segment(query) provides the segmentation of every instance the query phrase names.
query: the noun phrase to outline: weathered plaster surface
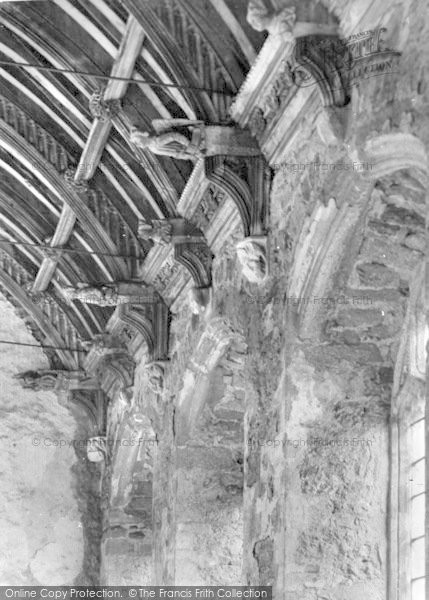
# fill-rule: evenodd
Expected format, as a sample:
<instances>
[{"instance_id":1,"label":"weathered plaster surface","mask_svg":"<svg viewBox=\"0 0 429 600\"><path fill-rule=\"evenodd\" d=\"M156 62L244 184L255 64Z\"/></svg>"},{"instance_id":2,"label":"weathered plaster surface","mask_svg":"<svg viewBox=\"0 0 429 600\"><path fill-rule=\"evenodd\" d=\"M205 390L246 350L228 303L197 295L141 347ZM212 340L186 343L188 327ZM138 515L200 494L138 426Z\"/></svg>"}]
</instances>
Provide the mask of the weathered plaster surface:
<instances>
[{"instance_id":1,"label":"weathered plaster surface","mask_svg":"<svg viewBox=\"0 0 429 600\"><path fill-rule=\"evenodd\" d=\"M97 551L85 566L85 530L96 527L97 511L91 514L87 509L88 492L97 480L86 471L85 435L67 409L59 405L54 393L23 390L13 377L16 373L34 368L48 368L47 360L40 349L0 344L0 408L2 417L0 421L1 462L0 494L1 498L0 581L1 585L54 585L92 582L97 575ZM0 338L34 345L34 340L5 298L0 298ZM77 444L78 456L72 443L75 439Z\"/></svg>"}]
</instances>

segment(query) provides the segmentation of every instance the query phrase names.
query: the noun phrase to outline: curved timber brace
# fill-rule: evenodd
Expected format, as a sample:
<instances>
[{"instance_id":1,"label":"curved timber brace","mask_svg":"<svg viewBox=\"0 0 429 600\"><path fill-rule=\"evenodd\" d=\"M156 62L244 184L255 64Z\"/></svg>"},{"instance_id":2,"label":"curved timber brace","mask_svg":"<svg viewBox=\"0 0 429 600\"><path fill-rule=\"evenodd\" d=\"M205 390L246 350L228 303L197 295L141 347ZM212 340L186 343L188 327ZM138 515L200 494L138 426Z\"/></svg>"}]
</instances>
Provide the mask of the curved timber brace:
<instances>
[{"instance_id":1,"label":"curved timber brace","mask_svg":"<svg viewBox=\"0 0 429 600\"><path fill-rule=\"evenodd\" d=\"M46 369L39 369L19 373L14 376L19 382L23 389L30 389L36 391L53 391L57 396L59 403L69 409L78 418L83 419L90 430L91 435L97 435L103 433L105 429L106 411L106 403L104 395L97 377L84 370Z\"/></svg>"},{"instance_id":2,"label":"curved timber brace","mask_svg":"<svg viewBox=\"0 0 429 600\"><path fill-rule=\"evenodd\" d=\"M165 369L168 359L169 309L161 300L138 305L122 305L118 307L109 324L109 329L116 334L128 336L127 348L132 356L138 356L143 345L147 346L148 360L145 365L145 380L144 385L148 387L150 391L157 395L161 395L164 387Z\"/></svg>"},{"instance_id":3,"label":"curved timber brace","mask_svg":"<svg viewBox=\"0 0 429 600\"><path fill-rule=\"evenodd\" d=\"M211 159L206 159L205 166L206 177L234 201L241 218L244 234L244 240L240 241L236 247L238 260L241 265L243 275L249 282L259 284L263 283L268 275L267 252L267 241L265 230L267 220L272 173L270 168L263 157L230 157L218 156Z\"/></svg>"},{"instance_id":4,"label":"curved timber brace","mask_svg":"<svg viewBox=\"0 0 429 600\"><path fill-rule=\"evenodd\" d=\"M138 305L122 305L118 308L116 317L118 322L114 327L115 332L122 329L121 333L128 336L127 348L134 356L144 342L146 344L149 356L151 360L168 360L168 339L169 317L168 307L161 301L156 301L150 303Z\"/></svg>"},{"instance_id":5,"label":"curved timber brace","mask_svg":"<svg viewBox=\"0 0 429 600\"><path fill-rule=\"evenodd\" d=\"M350 56L347 44L341 42L337 36L315 35L308 35L297 39L293 55L290 61L286 61L286 68L289 72L291 83L299 87L305 87L316 84L324 107L342 107L349 103L349 97L347 91L347 76L346 71Z\"/></svg>"},{"instance_id":6,"label":"curved timber brace","mask_svg":"<svg viewBox=\"0 0 429 600\"><path fill-rule=\"evenodd\" d=\"M113 400L122 392L128 393L133 384L134 370L135 364L122 340L118 337L108 333L103 333L95 336L90 342L86 342L88 353L85 360L85 367L88 373L92 373L98 379L100 387L109 398Z\"/></svg>"},{"instance_id":7,"label":"curved timber brace","mask_svg":"<svg viewBox=\"0 0 429 600\"><path fill-rule=\"evenodd\" d=\"M252 236L260 236L264 234L269 203L269 195L272 175L271 170L262 156L252 157L239 157L218 156L205 159L205 172L207 179L228 195L232 199L236 206L241 218L245 237Z\"/></svg>"},{"instance_id":8,"label":"curved timber brace","mask_svg":"<svg viewBox=\"0 0 429 600\"><path fill-rule=\"evenodd\" d=\"M202 231L193 224L185 219L181 218L171 218L167 219L152 220L150 223L140 221L138 232L141 239L153 241L156 244L166 246L171 244L174 249L174 258L183 266L188 270L194 282L196 289L208 289L211 285L211 266L213 256Z\"/></svg>"}]
</instances>

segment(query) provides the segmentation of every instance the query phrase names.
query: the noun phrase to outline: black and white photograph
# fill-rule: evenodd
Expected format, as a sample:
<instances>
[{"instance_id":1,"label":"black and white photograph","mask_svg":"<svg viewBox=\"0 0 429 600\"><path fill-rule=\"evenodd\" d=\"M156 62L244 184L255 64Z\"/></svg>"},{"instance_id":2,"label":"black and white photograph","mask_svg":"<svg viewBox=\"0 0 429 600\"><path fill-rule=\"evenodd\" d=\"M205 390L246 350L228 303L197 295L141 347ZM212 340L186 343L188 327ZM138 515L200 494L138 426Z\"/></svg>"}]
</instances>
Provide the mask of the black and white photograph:
<instances>
[{"instance_id":1,"label":"black and white photograph","mask_svg":"<svg viewBox=\"0 0 429 600\"><path fill-rule=\"evenodd\" d=\"M429 307L428 217L429 158L429 0L0 0L0 600L99 600L428 600L429 530L427 446L429 442Z\"/></svg>"}]
</instances>

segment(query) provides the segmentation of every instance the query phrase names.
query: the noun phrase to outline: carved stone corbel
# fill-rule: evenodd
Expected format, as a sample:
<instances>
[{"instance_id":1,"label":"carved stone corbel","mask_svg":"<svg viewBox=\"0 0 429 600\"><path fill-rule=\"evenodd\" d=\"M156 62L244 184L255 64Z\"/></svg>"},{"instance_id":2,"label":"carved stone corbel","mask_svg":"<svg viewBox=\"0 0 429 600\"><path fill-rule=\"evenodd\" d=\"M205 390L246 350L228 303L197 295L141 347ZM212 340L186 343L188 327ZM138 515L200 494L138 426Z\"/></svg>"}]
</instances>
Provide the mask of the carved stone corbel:
<instances>
[{"instance_id":1,"label":"carved stone corbel","mask_svg":"<svg viewBox=\"0 0 429 600\"><path fill-rule=\"evenodd\" d=\"M164 390L165 370L167 362L165 361L153 361L146 364L144 368L144 378L145 382L148 387L154 394L158 395L162 395Z\"/></svg>"},{"instance_id":2,"label":"carved stone corbel","mask_svg":"<svg viewBox=\"0 0 429 600\"><path fill-rule=\"evenodd\" d=\"M242 269L242 274L249 282L259 284L259 285L264 283L268 275L267 250L267 238L262 236L251 236L237 243L236 247L237 257Z\"/></svg>"},{"instance_id":3,"label":"carved stone corbel","mask_svg":"<svg viewBox=\"0 0 429 600\"><path fill-rule=\"evenodd\" d=\"M211 313L212 293L212 287L192 287L189 293L189 302L192 313L196 315L202 315L207 316Z\"/></svg>"}]
</instances>

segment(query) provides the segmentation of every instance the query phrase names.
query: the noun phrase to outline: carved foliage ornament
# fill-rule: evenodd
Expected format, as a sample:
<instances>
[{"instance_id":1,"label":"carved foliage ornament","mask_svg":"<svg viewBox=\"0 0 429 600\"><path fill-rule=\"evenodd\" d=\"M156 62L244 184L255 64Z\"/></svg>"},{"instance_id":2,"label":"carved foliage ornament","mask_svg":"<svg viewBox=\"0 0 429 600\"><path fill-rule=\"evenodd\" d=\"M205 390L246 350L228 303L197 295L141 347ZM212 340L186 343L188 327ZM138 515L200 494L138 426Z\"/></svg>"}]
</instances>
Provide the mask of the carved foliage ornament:
<instances>
[{"instance_id":1,"label":"carved foliage ornament","mask_svg":"<svg viewBox=\"0 0 429 600\"><path fill-rule=\"evenodd\" d=\"M274 10L269 4L267 0L249 0L247 15L247 20L251 27L257 31L261 32L266 30L271 34L278 34L287 35L293 40L293 30L296 20L295 7L286 7L278 11Z\"/></svg>"},{"instance_id":2,"label":"carved foliage ornament","mask_svg":"<svg viewBox=\"0 0 429 600\"><path fill-rule=\"evenodd\" d=\"M246 131L234 126L206 125L201 121L195 121L184 119L171 119L169 120L155 120L151 122L158 133L154 135L133 128L130 133L130 143L140 148L148 150L155 154L178 159L195 161L204 157L224 155L247 156L260 156L260 150L258 146Z\"/></svg>"},{"instance_id":3,"label":"carved foliage ornament","mask_svg":"<svg viewBox=\"0 0 429 600\"><path fill-rule=\"evenodd\" d=\"M119 99L105 100L103 98L104 90L98 91L94 92L90 99L89 104L89 108L90 112L93 117L98 119L103 122L105 122L113 118L118 115L121 109L121 102Z\"/></svg>"},{"instance_id":4,"label":"carved foliage ornament","mask_svg":"<svg viewBox=\"0 0 429 600\"><path fill-rule=\"evenodd\" d=\"M67 186L72 190L77 193L84 193L88 191L88 187L87 183L83 180L76 180L75 177L76 172L75 169L69 168L65 170L65 171L63 176Z\"/></svg>"}]
</instances>

